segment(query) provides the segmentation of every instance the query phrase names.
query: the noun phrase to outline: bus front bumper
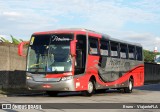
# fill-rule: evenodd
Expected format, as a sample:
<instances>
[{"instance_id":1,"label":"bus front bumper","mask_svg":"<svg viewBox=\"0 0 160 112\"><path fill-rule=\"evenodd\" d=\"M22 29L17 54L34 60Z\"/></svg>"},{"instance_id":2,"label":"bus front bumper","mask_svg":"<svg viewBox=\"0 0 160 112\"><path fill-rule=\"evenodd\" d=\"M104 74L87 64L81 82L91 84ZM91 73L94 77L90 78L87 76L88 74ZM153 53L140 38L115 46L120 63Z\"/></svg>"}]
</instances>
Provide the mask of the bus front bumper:
<instances>
[{"instance_id":1,"label":"bus front bumper","mask_svg":"<svg viewBox=\"0 0 160 112\"><path fill-rule=\"evenodd\" d=\"M40 82L32 80L27 80L27 86L29 90L37 90L52 91L76 91L74 81L74 79L70 79L70 80L63 81L53 82Z\"/></svg>"}]
</instances>

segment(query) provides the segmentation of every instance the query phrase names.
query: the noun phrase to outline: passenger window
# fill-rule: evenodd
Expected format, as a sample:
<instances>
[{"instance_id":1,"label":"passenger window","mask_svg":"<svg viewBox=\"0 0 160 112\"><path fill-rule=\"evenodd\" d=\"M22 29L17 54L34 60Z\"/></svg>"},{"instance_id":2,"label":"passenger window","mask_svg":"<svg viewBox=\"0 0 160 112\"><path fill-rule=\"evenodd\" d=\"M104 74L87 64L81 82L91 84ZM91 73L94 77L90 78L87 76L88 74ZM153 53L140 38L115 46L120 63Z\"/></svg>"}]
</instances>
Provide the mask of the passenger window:
<instances>
[{"instance_id":1,"label":"passenger window","mask_svg":"<svg viewBox=\"0 0 160 112\"><path fill-rule=\"evenodd\" d=\"M123 44L121 44L120 47L120 58L125 59L127 58L127 45Z\"/></svg>"},{"instance_id":2,"label":"passenger window","mask_svg":"<svg viewBox=\"0 0 160 112\"><path fill-rule=\"evenodd\" d=\"M128 47L129 51L129 59L130 59L134 60L135 58L135 47L134 46L130 46Z\"/></svg>"},{"instance_id":3,"label":"passenger window","mask_svg":"<svg viewBox=\"0 0 160 112\"><path fill-rule=\"evenodd\" d=\"M100 52L102 56L108 56L108 47L109 43L106 41L101 40L100 43L101 43L100 46Z\"/></svg>"},{"instance_id":4,"label":"passenger window","mask_svg":"<svg viewBox=\"0 0 160 112\"><path fill-rule=\"evenodd\" d=\"M98 55L99 54L98 47L98 39L97 39L90 37L89 38L89 54L92 55Z\"/></svg>"},{"instance_id":5,"label":"passenger window","mask_svg":"<svg viewBox=\"0 0 160 112\"><path fill-rule=\"evenodd\" d=\"M114 57L118 58L118 50L119 46L118 48L118 43L112 42L111 43L111 56Z\"/></svg>"},{"instance_id":6,"label":"passenger window","mask_svg":"<svg viewBox=\"0 0 160 112\"><path fill-rule=\"evenodd\" d=\"M136 58L137 60L142 61L142 56L143 58L142 53L142 48L140 47L136 47Z\"/></svg>"}]
</instances>

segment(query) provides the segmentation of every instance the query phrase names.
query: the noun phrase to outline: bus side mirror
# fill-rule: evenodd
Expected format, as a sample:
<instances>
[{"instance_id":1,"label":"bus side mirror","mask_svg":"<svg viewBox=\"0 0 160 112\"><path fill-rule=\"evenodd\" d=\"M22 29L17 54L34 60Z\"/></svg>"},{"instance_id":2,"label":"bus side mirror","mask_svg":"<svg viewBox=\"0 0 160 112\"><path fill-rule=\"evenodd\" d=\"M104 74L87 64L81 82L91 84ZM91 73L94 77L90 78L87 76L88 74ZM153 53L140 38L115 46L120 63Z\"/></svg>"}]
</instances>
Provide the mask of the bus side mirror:
<instances>
[{"instance_id":1,"label":"bus side mirror","mask_svg":"<svg viewBox=\"0 0 160 112\"><path fill-rule=\"evenodd\" d=\"M76 44L77 40L72 40L70 43L70 50L71 56L75 56L76 54Z\"/></svg>"},{"instance_id":2,"label":"bus side mirror","mask_svg":"<svg viewBox=\"0 0 160 112\"><path fill-rule=\"evenodd\" d=\"M23 54L23 46L30 43L29 42L29 41L25 42L21 42L18 46L18 55L21 56L25 57L26 55Z\"/></svg>"}]
</instances>

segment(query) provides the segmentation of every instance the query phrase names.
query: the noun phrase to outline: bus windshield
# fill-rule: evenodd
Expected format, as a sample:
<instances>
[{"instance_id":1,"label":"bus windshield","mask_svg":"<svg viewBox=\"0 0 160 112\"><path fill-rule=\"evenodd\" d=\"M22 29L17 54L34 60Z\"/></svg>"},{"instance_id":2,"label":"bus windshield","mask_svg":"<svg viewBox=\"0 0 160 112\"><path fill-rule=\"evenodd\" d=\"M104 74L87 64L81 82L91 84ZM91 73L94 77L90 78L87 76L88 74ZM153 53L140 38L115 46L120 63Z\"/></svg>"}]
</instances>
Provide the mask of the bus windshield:
<instances>
[{"instance_id":1,"label":"bus windshield","mask_svg":"<svg viewBox=\"0 0 160 112\"><path fill-rule=\"evenodd\" d=\"M46 73L50 72L51 73L68 72L72 70L71 64L72 65L71 61L70 48L70 42L73 38L73 35L69 34L54 34L52 35L32 35L30 43L28 53L27 71L30 72L42 73L42 72Z\"/></svg>"}]
</instances>

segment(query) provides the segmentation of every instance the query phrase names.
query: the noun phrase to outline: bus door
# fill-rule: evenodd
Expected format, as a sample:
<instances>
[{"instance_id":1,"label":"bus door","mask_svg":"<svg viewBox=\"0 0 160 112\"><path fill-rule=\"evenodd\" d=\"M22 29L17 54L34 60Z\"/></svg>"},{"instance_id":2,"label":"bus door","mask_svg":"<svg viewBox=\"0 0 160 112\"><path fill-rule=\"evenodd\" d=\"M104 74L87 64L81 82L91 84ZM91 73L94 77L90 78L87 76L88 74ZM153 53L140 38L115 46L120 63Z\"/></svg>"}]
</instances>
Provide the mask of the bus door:
<instances>
[{"instance_id":1,"label":"bus door","mask_svg":"<svg viewBox=\"0 0 160 112\"><path fill-rule=\"evenodd\" d=\"M76 40L77 40L76 47L76 54L75 69L75 75L79 75L84 73L85 72L85 68L86 62L87 53L86 49L88 49L86 47L87 43L86 39L86 35L77 35Z\"/></svg>"}]
</instances>

